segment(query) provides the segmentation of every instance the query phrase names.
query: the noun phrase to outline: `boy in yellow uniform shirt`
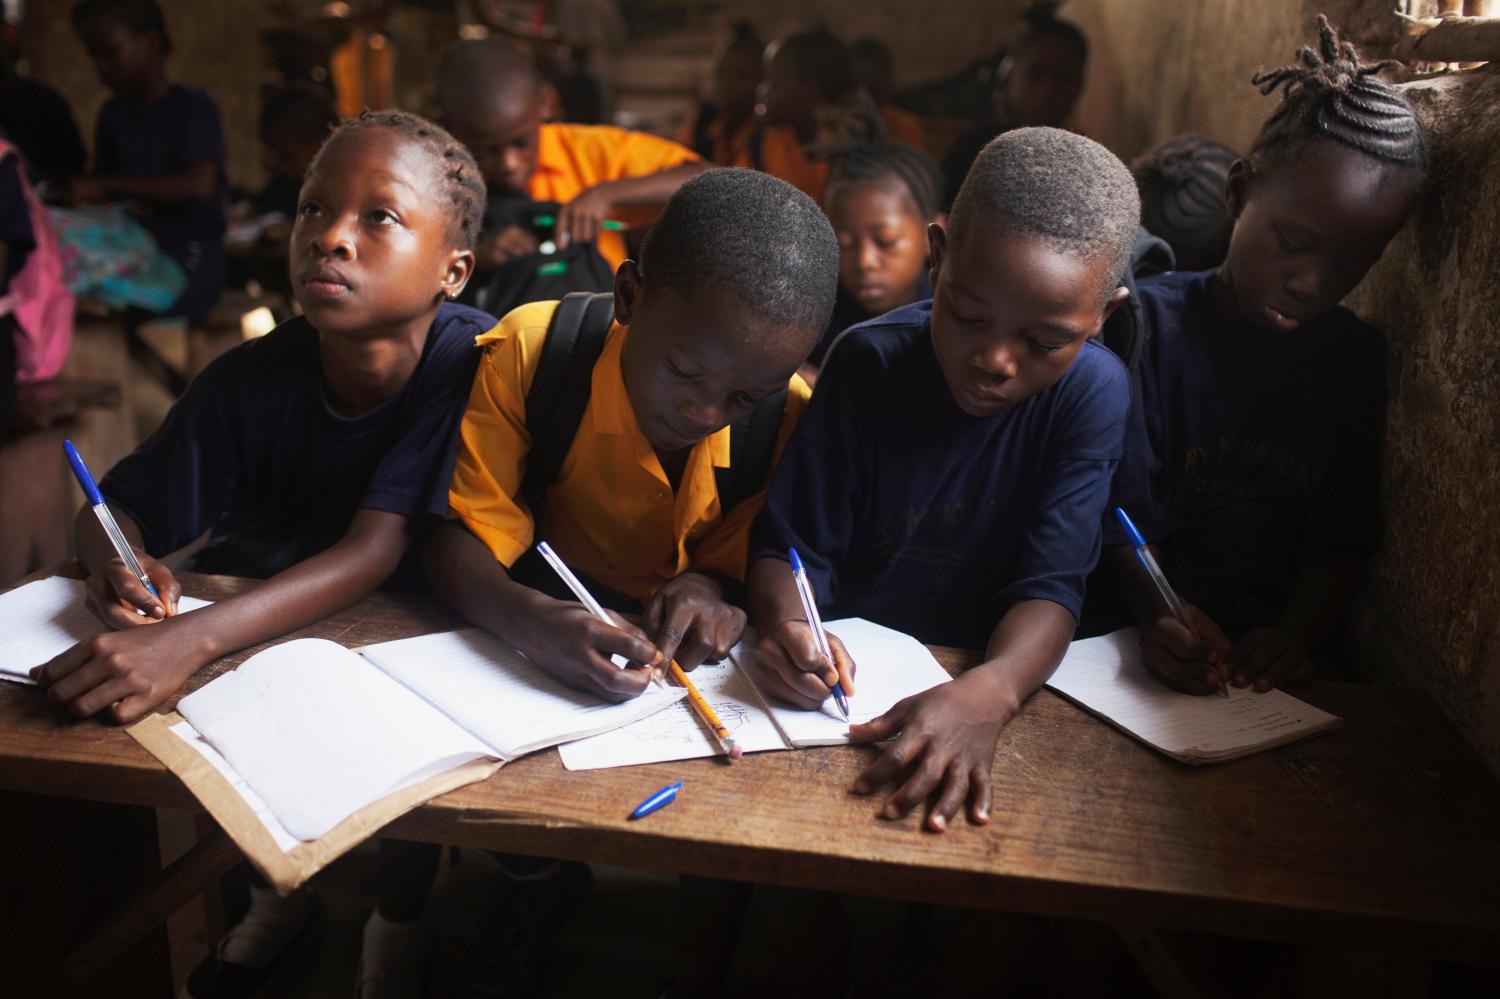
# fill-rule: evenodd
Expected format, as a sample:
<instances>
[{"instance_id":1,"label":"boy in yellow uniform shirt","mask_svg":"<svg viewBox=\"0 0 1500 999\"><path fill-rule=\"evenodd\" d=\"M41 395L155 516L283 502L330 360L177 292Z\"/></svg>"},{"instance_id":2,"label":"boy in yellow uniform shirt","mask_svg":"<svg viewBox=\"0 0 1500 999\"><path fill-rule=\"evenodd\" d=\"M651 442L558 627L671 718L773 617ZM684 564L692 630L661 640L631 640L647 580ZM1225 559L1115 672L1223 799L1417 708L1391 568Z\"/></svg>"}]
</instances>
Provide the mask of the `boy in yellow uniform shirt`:
<instances>
[{"instance_id":1,"label":"boy in yellow uniform shirt","mask_svg":"<svg viewBox=\"0 0 1500 999\"><path fill-rule=\"evenodd\" d=\"M493 196L521 196L560 204L555 238L560 248L592 239L612 270L628 256L622 234L600 227L608 218L634 225L648 224L653 213L683 182L706 168L694 152L669 140L612 126L544 123L545 85L529 57L505 41L493 38L458 42L443 52L437 72L437 99L445 126L473 152ZM537 251L538 240L521 226L488 226L476 248L477 266L481 274L517 256Z\"/></svg>"}]
</instances>

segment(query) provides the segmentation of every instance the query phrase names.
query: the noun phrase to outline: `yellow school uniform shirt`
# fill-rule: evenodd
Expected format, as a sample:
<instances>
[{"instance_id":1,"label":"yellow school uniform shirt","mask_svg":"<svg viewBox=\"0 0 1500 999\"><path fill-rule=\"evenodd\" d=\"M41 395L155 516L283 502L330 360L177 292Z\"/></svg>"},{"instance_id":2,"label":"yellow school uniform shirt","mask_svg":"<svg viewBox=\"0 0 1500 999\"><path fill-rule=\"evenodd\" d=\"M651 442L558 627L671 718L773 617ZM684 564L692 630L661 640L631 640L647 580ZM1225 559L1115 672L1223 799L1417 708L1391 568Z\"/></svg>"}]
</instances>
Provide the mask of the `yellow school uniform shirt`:
<instances>
[{"instance_id":1,"label":"yellow school uniform shirt","mask_svg":"<svg viewBox=\"0 0 1500 999\"><path fill-rule=\"evenodd\" d=\"M760 131L758 143L752 139L738 155L733 165L760 170L791 184L821 204L830 169L828 163L811 159L806 155L794 129L784 126L767 126Z\"/></svg>"},{"instance_id":2,"label":"yellow school uniform shirt","mask_svg":"<svg viewBox=\"0 0 1500 999\"><path fill-rule=\"evenodd\" d=\"M528 184L528 195L534 200L567 204L587 189L601 183L656 173L700 158L692 150L666 139L616 127L545 123L541 127L535 168ZM627 258L626 244L621 233L603 230L598 236L597 247L613 269ZM643 210L633 206L611 214L632 225L649 224L656 209Z\"/></svg>"},{"instance_id":3,"label":"yellow school uniform shirt","mask_svg":"<svg viewBox=\"0 0 1500 999\"><path fill-rule=\"evenodd\" d=\"M556 302L521 305L475 342L485 348L462 423L450 499L450 508L507 568L542 535L572 568L615 590L644 601L666 582L685 571L715 572L743 580L751 522L764 504L764 489L741 502L726 517L721 508L713 469L729 466L731 428L725 428L693 446L675 496L649 441L640 432L623 380L619 361L629 328L613 324L592 374L591 395L577 432L540 513L541 531L520 493L532 436L525 423L525 404ZM806 383L796 375L791 379L775 451L778 458L811 393Z\"/></svg>"}]
</instances>

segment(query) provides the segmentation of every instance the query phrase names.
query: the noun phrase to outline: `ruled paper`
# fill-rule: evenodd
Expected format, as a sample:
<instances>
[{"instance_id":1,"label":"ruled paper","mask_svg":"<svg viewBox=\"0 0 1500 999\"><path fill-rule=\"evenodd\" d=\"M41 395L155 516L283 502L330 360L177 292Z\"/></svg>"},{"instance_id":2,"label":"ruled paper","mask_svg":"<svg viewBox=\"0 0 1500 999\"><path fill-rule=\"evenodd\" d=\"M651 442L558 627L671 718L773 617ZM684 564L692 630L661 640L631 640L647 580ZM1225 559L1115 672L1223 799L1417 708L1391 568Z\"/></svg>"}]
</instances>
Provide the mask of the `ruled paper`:
<instances>
[{"instance_id":1,"label":"ruled paper","mask_svg":"<svg viewBox=\"0 0 1500 999\"><path fill-rule=\"evenodd\" d=\"M1208 763L1228 761L1338 727L1341 720L1278 689L1262 693L1230 686L1228 699L1215 695L1199 696L1174 692L1152 677L1140 662L1138 629L1128 628L1103 636L1073 642L1047 686L1150 746L1185 763Z\"/></svg>"},{"instance_id":2,"label":"ruled paper","mask_svg":"<svg viewBox=\"0 0 1500 999\"><path fill-rule=\"evenodd\" d=\"M87 608L85 601L85 587L82 581L56 575L29 583L0 595L0 680L32 685L29 673L32 668L43 664L80 642L106 631L108 627ZM209 605L210 601L183 596L179 602L179 612L184 613Z\"/></svg>"}]
</instances>

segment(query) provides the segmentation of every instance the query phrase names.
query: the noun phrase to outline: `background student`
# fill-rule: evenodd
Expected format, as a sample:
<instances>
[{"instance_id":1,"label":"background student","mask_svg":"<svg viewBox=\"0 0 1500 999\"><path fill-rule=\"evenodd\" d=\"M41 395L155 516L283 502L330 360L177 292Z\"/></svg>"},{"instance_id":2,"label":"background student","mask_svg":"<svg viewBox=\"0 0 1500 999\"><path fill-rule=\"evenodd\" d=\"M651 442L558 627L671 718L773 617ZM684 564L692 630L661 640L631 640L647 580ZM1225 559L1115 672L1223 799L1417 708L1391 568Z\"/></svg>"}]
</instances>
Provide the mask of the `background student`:
<instances>
[{"instance_id":1,"label":"background student","mask_svg":"<svg viewBox=\"0 0 1500 999\"><path fill-rule=\"evenodd\" d=\"M820 139L826 123L836 117L854 85L848 50L838 38L824 29L794 33L772 43L765 52L766 77L762 87L763 118L735 165L765 171L797 187L816 201L822 202L830 164L812 155L807 148Z\"/></svg>"},{"instance_id":2,"label":"background student","mask_svg":"<svg viewBox=\"0 0 1500 999\"><path fill-rule=\"evenodd\" d=\"M764 44L748 22L734 24L716 48L711 79L711 96L696 108L679 133L678 142L694 151L706 161L724 166L733 165L743 155L751 134L757 125L756 110L759 89L764 76L763 54Z\"/></svg>"},{"instance_id":3,"label":"background student","mask_svg":"<svg viewBox=\"0 0 1500 999\"><path fill-rule=\"evenodd\" d=\"M1163 275L1141 281L1140 295L1151 332L1140 366L1144 437L1134 439L1115 486L1119 500L1158 546L1161 567L1188 606L1191 631L1165 612L1127 547L1112 552L1123 596L1141 629L1142 660L1164 682L1183 691L1206 693L1221 679L1261 691L1308 679L1335 643L1363 562L1379 545L1380 438L1384 422L1384 347L1378 331L1338 304L1373 266L1416 204L1428 163L1425 135L1410 105L1320 15L1318 47L1299 49L1300 63L1254 77L1262 92L1284 91L1245 157L1230 167L1227 194L1234 227L1225 261L1217 270ZM1125 541L1107 524L1112 544Z\"/></svg>"},{"instance_id":4,"label":"background student","mask_svg":"<svg viewBox=\"0 0 1500 999\"><path fill-rule=\"evenodd\" d=\"M1155 145L1130 164L1142 199L1142 225L1147 231L1165 241L1171 248L1177 271L1199 271L1220 266L1227 252L1234 221L1225 198L1230 167L1240 156L1228 147L1202 136L1186 134Z\"/></svg>"}]
</instances>

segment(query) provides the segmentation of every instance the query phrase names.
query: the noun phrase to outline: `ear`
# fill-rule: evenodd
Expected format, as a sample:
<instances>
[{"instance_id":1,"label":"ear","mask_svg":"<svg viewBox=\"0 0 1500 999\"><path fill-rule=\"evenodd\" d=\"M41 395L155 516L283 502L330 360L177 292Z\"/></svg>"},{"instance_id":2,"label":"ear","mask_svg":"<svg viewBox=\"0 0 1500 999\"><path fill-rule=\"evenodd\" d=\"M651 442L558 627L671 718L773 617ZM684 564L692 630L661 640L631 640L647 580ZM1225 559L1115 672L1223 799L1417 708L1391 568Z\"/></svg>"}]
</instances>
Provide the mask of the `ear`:
<instances>
[{"instance_id":1,"label":"ear","mask_svg":"<svg viewBox=\"0 0 1500 999\"><path fill-rule=\"evenodd\" d=\"M1232 219L1238 220L1248 199L1251 185L1256 175L1254 167L1247 159L1238 159L1232 165L1227 176L1225 194L1227 208Z\"/></svg>"},{"instance_id":2,"label":"ear","mask_svg":"<svg viewBox=\"0 0 1500 999\"><path fill-rule=\"evenodd\" d=\"M643 282L637 264L632 260L625 260L617 269L614 280L614 319L623 326L629 326L638 307L643 298Z\"/></svg>"},{"instance_id":3,"label":"ear","mask_svg":"<svg viewBox=\"0 0 1500 999\"><path fill-rule=\"evenodd\" d=\"M441 294L448 300L456 299L462 291L474 271L475 255L471 250L455 250L450 255L441 284Z\"/></svg>"},{"instance_id":4,"label":"ear","mask_svg":"<svg viewBox=\"0 0 1500 999\"><path fill-rule=\"evenodd\" d=\"M927 231L929 250L929 279L934 289L938 284L942 265L945 258L947 246L947 238L945 228L946 216L942 223L936 222L929 224Z\"/></svg>"},{"instance_id":5,"label":"ear","mask_svg":"<svg viewBox=\"0 0 1500 999\"><path fill-rule=\"evenodd\" d=\"M1103 326L1117 309L1129 299L1130 293L1129 289L1123 285L1114 289L1103 305L1099 321L1091 338L1097 337L1102 330Z\"/></svg>"}]
</instances>

